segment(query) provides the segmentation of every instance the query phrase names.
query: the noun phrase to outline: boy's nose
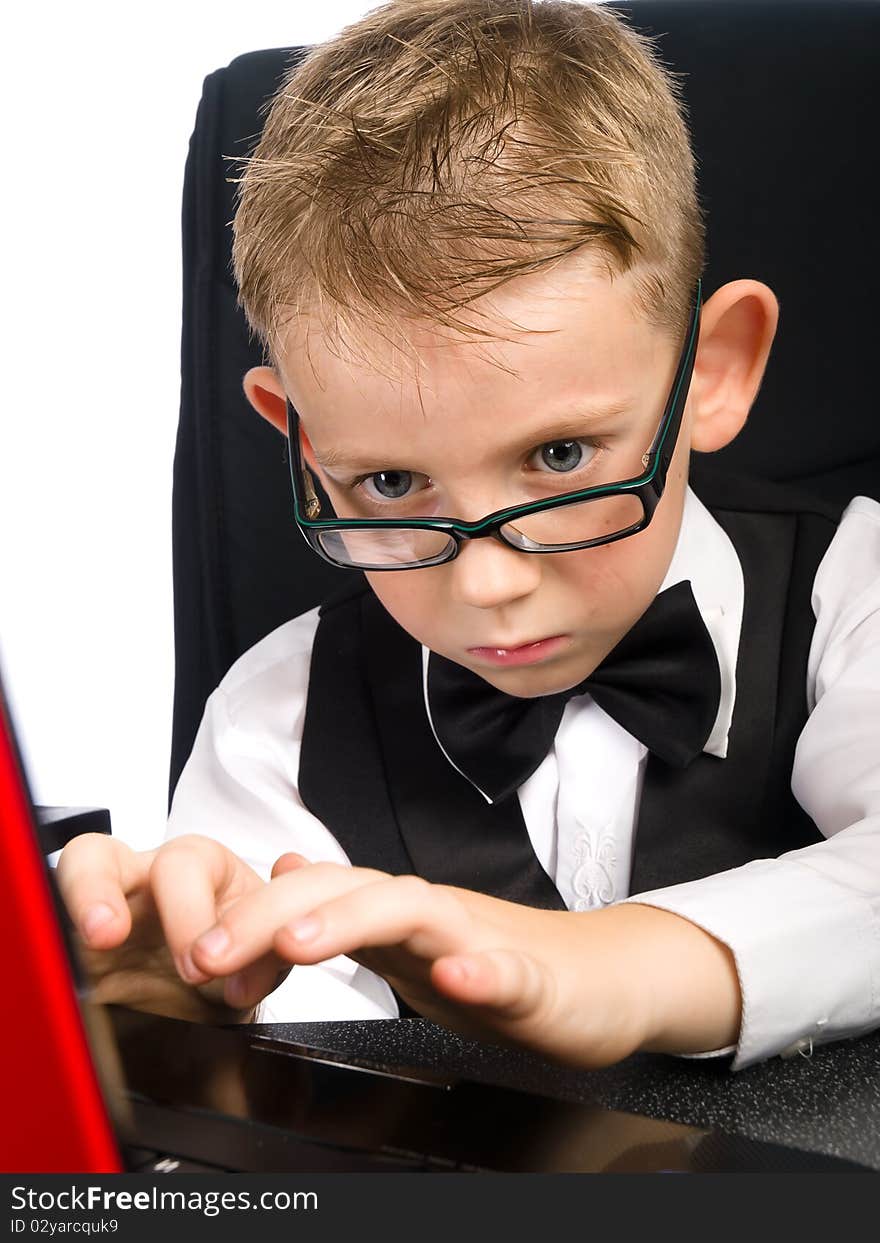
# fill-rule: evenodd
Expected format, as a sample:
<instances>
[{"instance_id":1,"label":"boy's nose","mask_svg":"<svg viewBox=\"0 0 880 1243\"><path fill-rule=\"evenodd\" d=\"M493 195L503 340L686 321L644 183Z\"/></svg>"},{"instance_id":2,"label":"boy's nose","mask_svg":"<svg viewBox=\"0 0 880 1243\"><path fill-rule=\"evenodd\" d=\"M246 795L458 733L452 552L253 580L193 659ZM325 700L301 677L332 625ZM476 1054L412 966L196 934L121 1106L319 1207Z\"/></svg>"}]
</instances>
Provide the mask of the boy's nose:
<instances>
[{"instance_id":1,"label":"boy's nose","mask_svg":"<svg viewBox=\"0 0 880 1243\"><path fill-rule=\"evenodd\" d=\"M454 601L485 609L496 607L534 592L542 579L541 556L519 551L492 537L465 542L458 555L447 567L451 574L450 592Z\"/></svg>"}]
</instances>

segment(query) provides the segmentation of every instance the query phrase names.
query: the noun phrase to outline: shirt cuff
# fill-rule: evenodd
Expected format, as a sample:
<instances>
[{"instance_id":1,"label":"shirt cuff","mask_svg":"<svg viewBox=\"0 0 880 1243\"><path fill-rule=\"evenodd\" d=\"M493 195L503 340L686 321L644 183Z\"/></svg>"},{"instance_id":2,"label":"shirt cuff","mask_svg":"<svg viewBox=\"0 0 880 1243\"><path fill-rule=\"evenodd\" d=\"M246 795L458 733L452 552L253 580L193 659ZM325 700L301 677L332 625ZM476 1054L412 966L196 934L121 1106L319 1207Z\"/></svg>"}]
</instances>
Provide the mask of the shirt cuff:
<instances>
[{"instance_id":1,"label":"shirt cuff","mask_svg":"<svg viewBox=\"0 0 880 1243\"><path fill-rule=\"evenodd\" d=\"M728 947L735 959L742 995L742 1020L732 1071L776 1055L788 1056L811 1049L816 1044L861 1034L880 1024L880 927L869 900L806 864L784 857L780 859L757 860L742 867L683 884L632 896L624 900L671 911L697 925Z\"/></svg>"}]
</instances>

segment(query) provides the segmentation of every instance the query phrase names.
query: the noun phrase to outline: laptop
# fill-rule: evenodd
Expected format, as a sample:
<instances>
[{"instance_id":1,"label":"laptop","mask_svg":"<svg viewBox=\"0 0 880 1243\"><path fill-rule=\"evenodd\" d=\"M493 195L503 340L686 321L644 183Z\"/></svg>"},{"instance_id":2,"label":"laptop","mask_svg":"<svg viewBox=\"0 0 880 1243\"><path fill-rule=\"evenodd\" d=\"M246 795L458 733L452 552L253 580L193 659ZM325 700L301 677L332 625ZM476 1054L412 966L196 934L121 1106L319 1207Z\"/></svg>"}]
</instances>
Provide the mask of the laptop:
<instances>
[{"instance_id":1,"label":"laptop","mask_svg":"<svg viewBox=\"0 0 880 1243\"><path fill-rule=\"evenodd\" d=\"M69 921L53 881L0 676L0 934L3 958L4 1053L0 1078L5 1117L0 1136L0 1172L150 1173L413 1172L535 1172L863 1171L852 1162L586 1104L560 1100L466 1078L270 1038L255 1027L201 1025L93 1002L75 952Z\"/></svg>"}]
</instances>

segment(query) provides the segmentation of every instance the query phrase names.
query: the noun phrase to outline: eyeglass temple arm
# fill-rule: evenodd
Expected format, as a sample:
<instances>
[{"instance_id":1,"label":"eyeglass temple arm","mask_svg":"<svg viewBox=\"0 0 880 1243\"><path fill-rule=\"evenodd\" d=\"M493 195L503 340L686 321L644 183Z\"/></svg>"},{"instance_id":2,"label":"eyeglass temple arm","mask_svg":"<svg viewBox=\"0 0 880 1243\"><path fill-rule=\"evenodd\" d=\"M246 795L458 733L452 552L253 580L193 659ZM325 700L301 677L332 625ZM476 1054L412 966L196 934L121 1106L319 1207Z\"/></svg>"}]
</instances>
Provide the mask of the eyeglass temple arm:
<instances>
[{"instance_id":1,"label":"eyeglass temple arm","mask_svg":"<svg viewBox=\"0 0 880 1243\"><path fill-rule=\"evenodd\" d=\"M321 509L320 501L315 491L313 478L304 461L299 442L298 418L291 402L287 397L288 448L291 477L295 498L298 493L296 475L299 469L305 497L305 517L312 522L320 515Z\"/></svg>"},{"instance_id":2,"label":"eyeglass temple arm","mask_svg":"<svg viewBox=\"0 0 880 1243\"><path fill-rule=\"evenodd\" d=\"M694 303L686 334L687 346L681 358L672 388L672 408L667 411L650 449L643 456L642 461L647 470L652 459L661 453L663 444L668 442L669 447L663 452L662 465L665 472L668 468L678 440L678 433L696 357L702 301L702 281L698 278ZM675 421L676 427L673 435L671 413L678 406L679 410Z\"/></svg>"}]
</instances>

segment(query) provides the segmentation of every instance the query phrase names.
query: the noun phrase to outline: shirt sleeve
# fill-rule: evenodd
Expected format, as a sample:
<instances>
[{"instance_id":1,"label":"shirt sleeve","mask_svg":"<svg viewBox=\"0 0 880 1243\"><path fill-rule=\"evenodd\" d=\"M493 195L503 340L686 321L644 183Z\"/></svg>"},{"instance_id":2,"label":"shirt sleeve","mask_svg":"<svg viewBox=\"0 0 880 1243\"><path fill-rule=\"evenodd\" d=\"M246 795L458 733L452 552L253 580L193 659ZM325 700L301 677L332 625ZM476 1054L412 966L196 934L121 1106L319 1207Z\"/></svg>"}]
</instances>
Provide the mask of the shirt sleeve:
<instances>
[{"instance_id":1,"label":"shirt sleeve","mask_svg":"<svg viewBox=\"0 0 880 1243\"><path fill-rule=\"evenodd\" d=\"M807 669L808 719L797 743L792 774L792 792L827 840L801 849L692 882L627 898L668 910L689 919L728 946L735 957L743 998L742 1025L731 1069L737 1070L775 1054L810 1053L814 1044L856 1036L880 1026L880 503L858 496L849 503L813 582L812 605L816 620Z\"/></svg>"},{"instance_id":2,"label":"shirt sleeve","mask_svg":"<svg viewBox=\"0 0 880 1243\"><path fill-rule=\"evenodd\" d=\"M310 813L301 800L297 785L311 649L317 624L317 608L277 629L240 658L208 699L192 751L178 781L166 827L166 840L185 834L200 834L216 839L250 865L266 881L276 858L288 851L296 851L312 861L350 863L344 851L326 827ZM392 991L383 979L344 955L316 965L295 965L282 984L261 1003L256 1017L260 1023L395 1018L399 1012Z\"/></svg>"}]
</instances>

